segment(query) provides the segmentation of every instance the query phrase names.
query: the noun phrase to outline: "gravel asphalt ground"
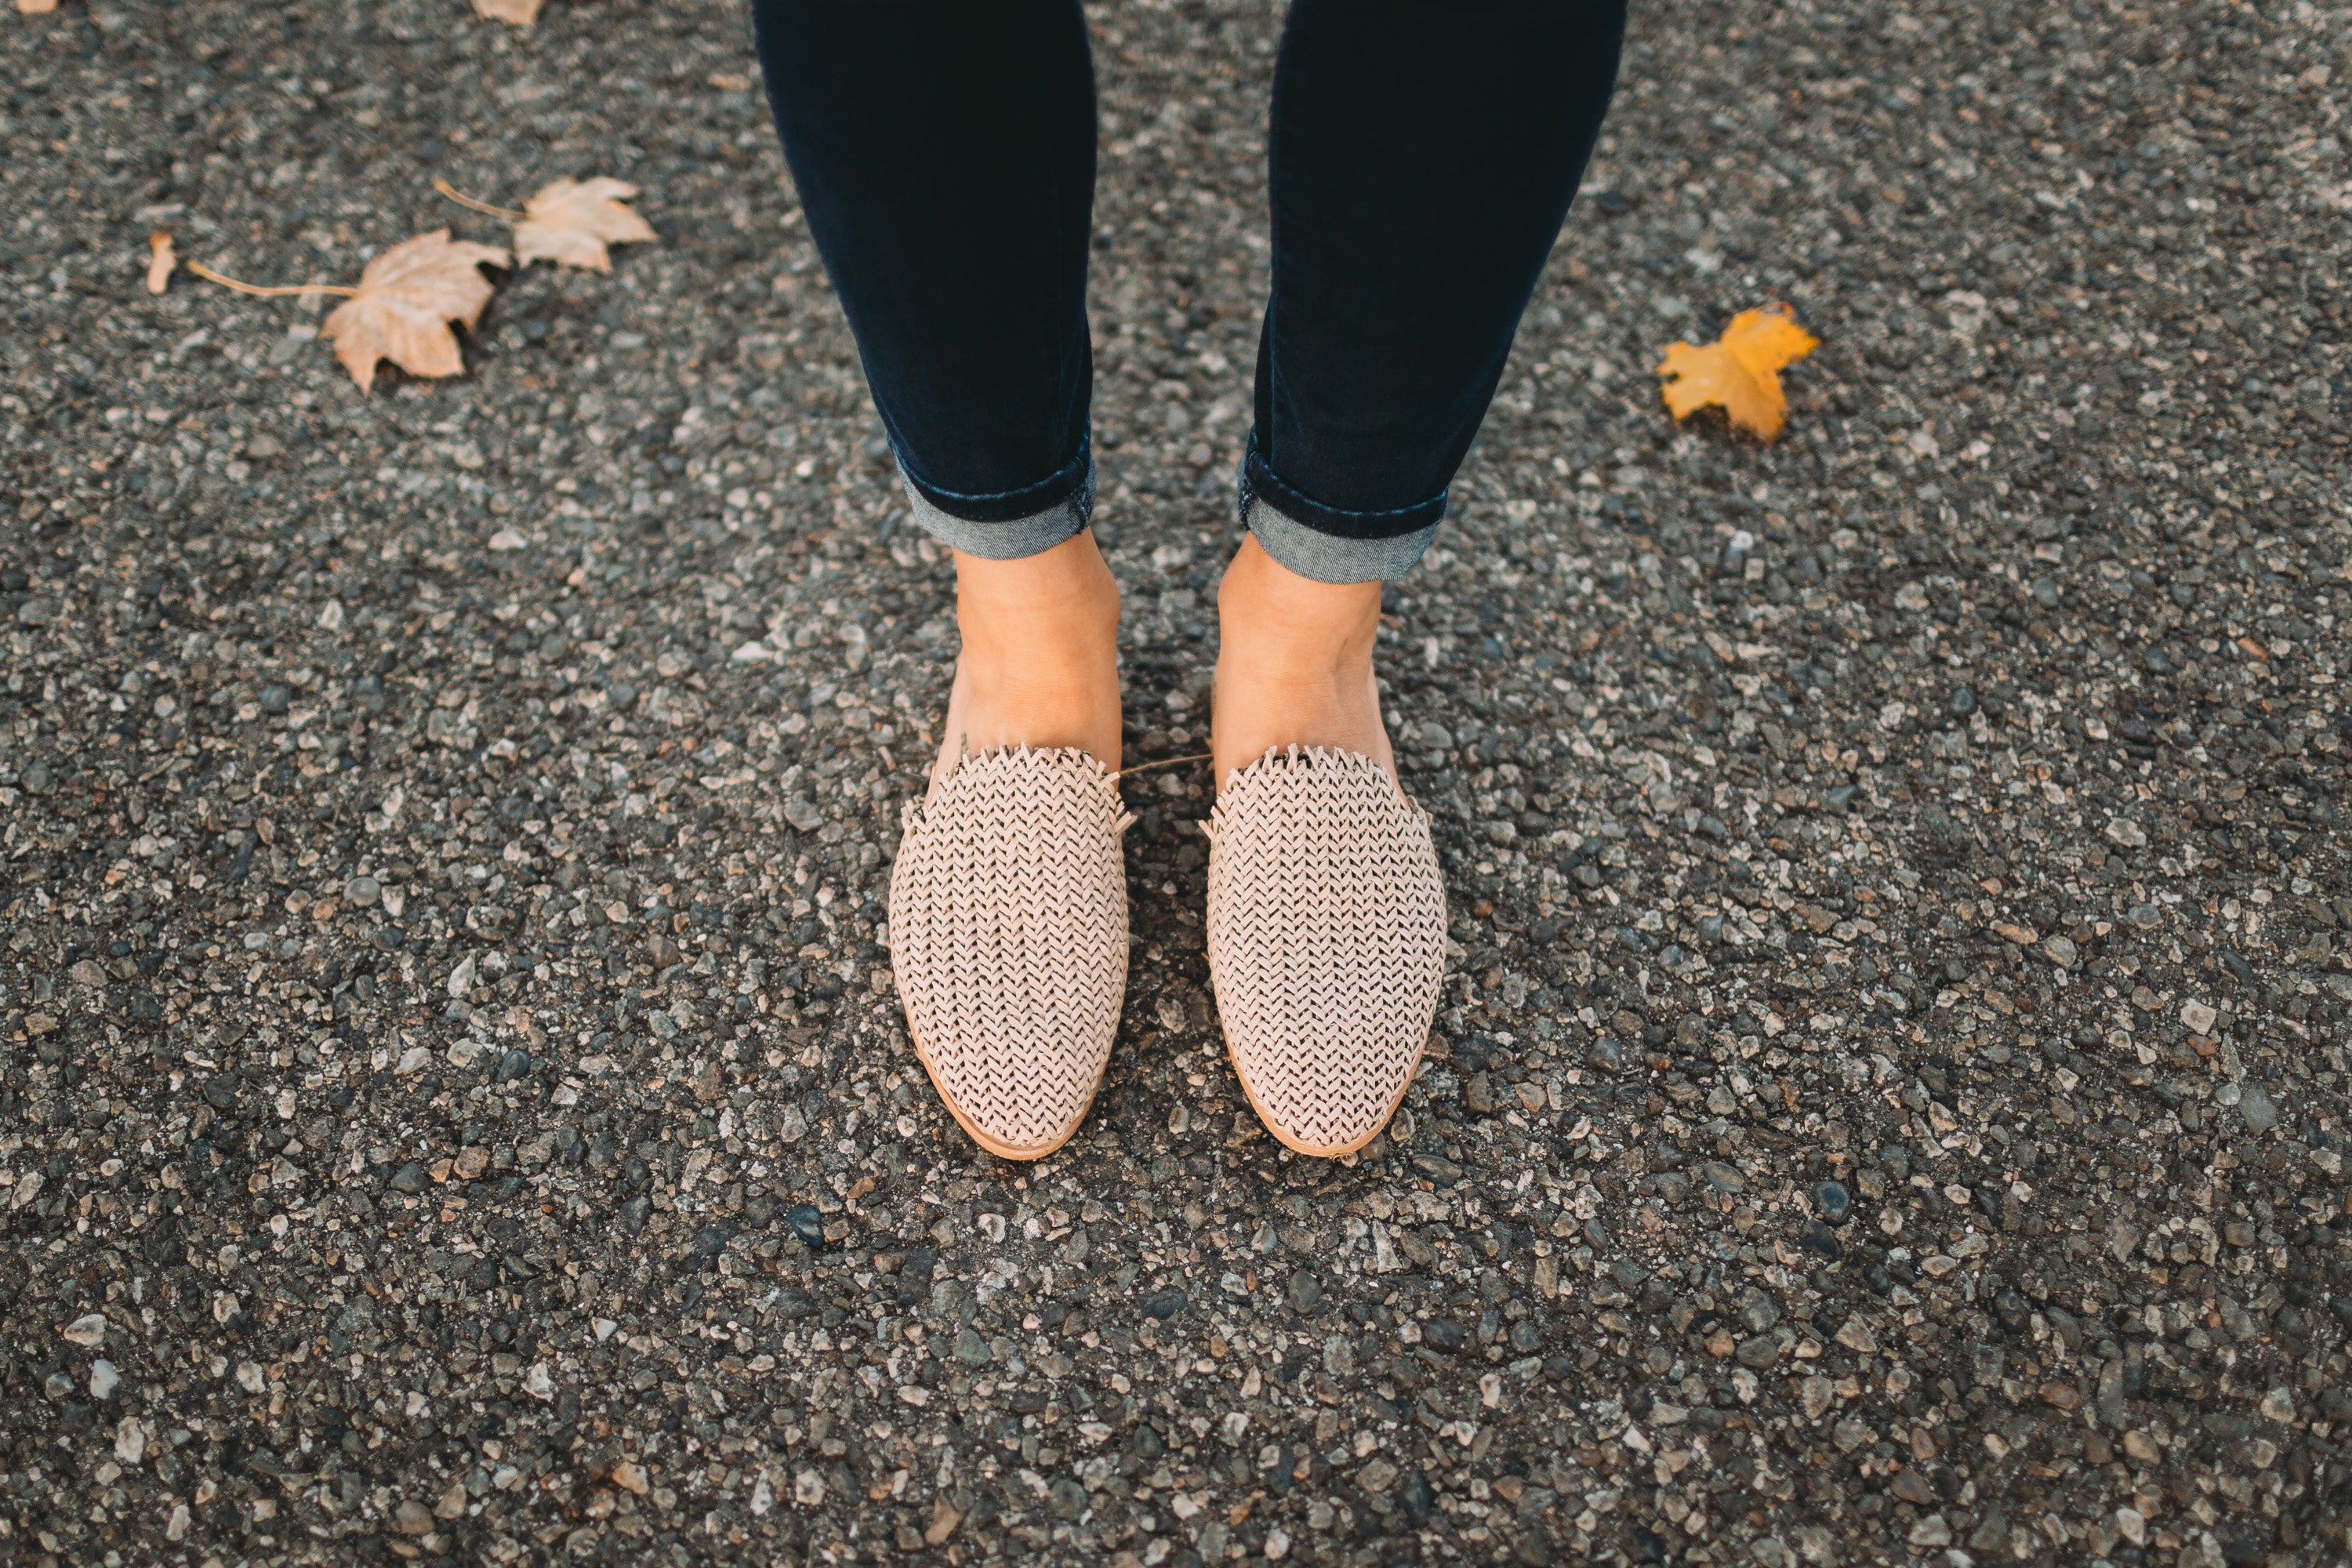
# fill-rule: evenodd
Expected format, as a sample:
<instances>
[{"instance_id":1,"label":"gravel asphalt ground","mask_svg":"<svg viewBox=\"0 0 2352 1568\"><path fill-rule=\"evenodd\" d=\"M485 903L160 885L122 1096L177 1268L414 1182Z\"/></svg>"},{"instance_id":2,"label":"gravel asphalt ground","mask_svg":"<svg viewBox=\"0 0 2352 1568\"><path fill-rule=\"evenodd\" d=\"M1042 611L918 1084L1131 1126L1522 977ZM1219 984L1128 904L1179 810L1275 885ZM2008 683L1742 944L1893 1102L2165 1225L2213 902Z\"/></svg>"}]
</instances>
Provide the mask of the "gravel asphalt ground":
<instances>
[{"instance_id":1,"label":"gravel asphalt ground","mask_svg":"<svg viewBox=\"0 0 2352 1568\"><path fill-rule=\"evenodd\" d=\"M2352 1497L2346 706L2351 23L2340 5L1685 1L1638 5L1619 104L1434 554L1391 591L1381 658L1405 781L1436 816L1455 947L1430 1062L1385 1139L1339 1163L1290 1158L1259 1131L1224 1063L1202 952L1203 769L1133 777L1134 979L1107 1089L1066 1151L1025 1169L977 1155L930 1096L895 1007L881 905L903 801L918 789L954 652L947 563L913 533L760 103L744 16L714 0L556 0L522 33L446 0L70 0L0 35L0 1563L782 1563L2001 1564L2341 1563ZM1105 539L1124 588L1134 758L1198 751L1265 261L1262 122L1278 6L1139 0L1093 11L1105 106L1095 286ZM431 226L502 245L505 226L437 198L435 177L498 204L586 174L633 180L659 240L616 250L613 271L504 273L457 380L350 383L306 300L142 288L150 232L238 277L350 282L373 253ZM1664 345L1779 299L1822 335L1771 448L1664 416L1652 369Z\"/></svg>"}]
</instances>

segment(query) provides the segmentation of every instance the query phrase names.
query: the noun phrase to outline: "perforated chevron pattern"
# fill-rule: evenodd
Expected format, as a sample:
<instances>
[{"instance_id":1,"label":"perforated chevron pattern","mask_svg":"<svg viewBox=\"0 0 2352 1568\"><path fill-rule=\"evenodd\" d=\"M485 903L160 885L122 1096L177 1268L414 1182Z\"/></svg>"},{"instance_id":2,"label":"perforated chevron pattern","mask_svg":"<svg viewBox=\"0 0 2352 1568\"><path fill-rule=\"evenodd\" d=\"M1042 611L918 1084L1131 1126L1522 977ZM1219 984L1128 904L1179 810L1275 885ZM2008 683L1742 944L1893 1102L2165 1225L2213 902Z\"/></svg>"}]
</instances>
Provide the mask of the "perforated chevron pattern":
<instances>
[{"instance_id":1,"label":"perforated chevron pattern","mask_svg":"<svg viewBox=\"0 0 2352 1568\"><path fill-rule=\"evenodd\" d=\"M1356 753L1293 748L1267 753L1224 786L1210 820L1207 938L1213 982L1231 1054L1246 1092L1271 1131L1301 1153L1331 1157L1360 1148L1380 1131L1408 1087L1434 1016L1443 974L1446 919L1443 883L1425 814L1405 798L1378 762Z\"/></svg>"},{"instance_id":2,"label":"perforated chevron pattern","mask_svg":"<svg viewBox=\"0 0 2352 1568\"><path fill-rule=\"evenodd\" d=\"M912 1037L937 1089L965 1130L992 1152L1017 1160L1048 1154L1076 1131L1101 1079L1119 1017L1127 967L1129 919L1120 837L1133 819L1124 813L1115 783L1097 761L1080 751L1020 749L971 755L920 805L909 805L888 899L894 968Z\"/></svg>"}]
</instances>

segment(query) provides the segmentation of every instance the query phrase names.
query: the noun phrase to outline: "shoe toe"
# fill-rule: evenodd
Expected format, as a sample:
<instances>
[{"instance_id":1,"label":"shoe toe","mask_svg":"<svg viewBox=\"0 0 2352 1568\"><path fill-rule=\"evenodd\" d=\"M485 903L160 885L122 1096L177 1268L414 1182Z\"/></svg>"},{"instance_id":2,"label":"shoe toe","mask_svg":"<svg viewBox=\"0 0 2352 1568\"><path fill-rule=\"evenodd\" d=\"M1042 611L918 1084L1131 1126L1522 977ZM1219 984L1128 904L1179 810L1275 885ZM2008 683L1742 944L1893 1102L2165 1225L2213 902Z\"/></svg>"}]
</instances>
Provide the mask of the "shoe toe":
<instances>
[{"instance_id":1,"label":"shoe toe","mask_svg":"<svg viewBox=\"0 0 2352 1568\"><path fill-rule=\"evenodd\" d=\"M1033 1159L1050 1152L1076 1131L1100 1080L1120 1014L1128 955L1128 909L1120 837L1128 823L1114 783L1096 761L1078 752L1018 749L967 758L929 799L912 807L891 882L889 910L895 974L917 1050L946 1104L976 1142L1004 1158Z\"/></svg>"},{"instance_id":2,"label":"shoe toe","mask_svg":"<svg viewBox=\"0 0 2352 1568\"><path fill-rule=\"evenodd\" d=\"M1328 1157L1360 1149L1383 1127L1410 1084L1434 1016L1443 974L1445 915L1443 885L1425 816L1406 800L1376 761L1349 752L1273 752L1228 784L1212 817L1208 937L1213 984L1235 1068L1255 1107L1277 1139L1301 1152Z\"/></svg>"}]
</instances>

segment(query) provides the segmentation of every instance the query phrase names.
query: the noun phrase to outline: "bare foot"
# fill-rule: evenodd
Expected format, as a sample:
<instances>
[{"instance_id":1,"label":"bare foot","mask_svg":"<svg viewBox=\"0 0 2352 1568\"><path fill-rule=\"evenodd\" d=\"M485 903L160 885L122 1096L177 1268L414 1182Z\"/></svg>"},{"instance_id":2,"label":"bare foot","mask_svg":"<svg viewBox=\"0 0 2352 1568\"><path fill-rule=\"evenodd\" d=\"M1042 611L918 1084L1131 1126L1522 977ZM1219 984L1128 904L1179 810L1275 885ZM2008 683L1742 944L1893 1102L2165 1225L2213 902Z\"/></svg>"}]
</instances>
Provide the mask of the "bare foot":
<instances>
[{"instance_id":1,"label":"bare foot","mask_svg":"<svg viewBox=\"0 0 2352 1568\"><path fill-rule=\"evenodd\" d=\"M1070 747L1087 752L1114 773L1121 762L1120 685L1117 665L1118 588L1088 531L1037 555L1013 561L989 560L957 552L958 612L961 646L933 779L945 779L961 754L1007 746Z\"/></svg>"},{"instance_id":2,"label":"bare foot","mask_svg":"<svg viewBox=\"0 0 2352 1568\"><path fill-rule=\"evenodd\" d=\"M1221 647L1213 684L1213 769L1219 787L1274 746L1327 746L1371 757L1395 777L1392 752L1380 713L1372 652L1380 615L1381 583L1330 586L1294 574L1269 556L1253 537L1245 538L1222 580L1219 595Z\"/></svg>"}]
</instances>

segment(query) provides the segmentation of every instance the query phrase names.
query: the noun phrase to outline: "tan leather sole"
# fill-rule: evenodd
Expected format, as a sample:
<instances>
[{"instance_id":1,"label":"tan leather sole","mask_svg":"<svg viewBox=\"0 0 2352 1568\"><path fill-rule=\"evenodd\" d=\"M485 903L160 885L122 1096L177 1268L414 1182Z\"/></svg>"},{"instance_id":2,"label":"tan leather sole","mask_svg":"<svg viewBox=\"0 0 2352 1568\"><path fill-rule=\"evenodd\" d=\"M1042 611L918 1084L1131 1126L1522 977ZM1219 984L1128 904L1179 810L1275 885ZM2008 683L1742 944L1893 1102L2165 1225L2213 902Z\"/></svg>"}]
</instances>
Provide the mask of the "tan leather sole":
<instances>
[{"instance_id":1,"label":"tan leather sole","mask_svg":"<svg viewBox=\"0 0 2352 1568\"><path fill-rule=\"evenodd\" d=\"M1335 1145L1318 1145L1291 1135L1260 1102L1229 1037L1225 1036L1229 1057L1248 1101L1268 1132L1286 1147L1304 1156L1334 1160L1361 1151L1384 1131L1417 1075L1419 1062L1425 1054L1425 1044L1414 1053L1412 1067L1371 1130L1352 1142Z\"/></svg>"},{"instance_id":2,"label":"tan leather sole","mask_svg":"<svg viewBox=\"0 0 2352 1568\"><path fill-rule=\"evenodd\" d=\"M970 1139L989 1153L1010 1161L1026 1163L1045 1159L1062 1148L1081 1128L1097 1090L1089 1092L1077 1115L1059 1135L1044 1143L1024 1147L1006 1143L985 1131L961 1108L944 1085L921 1037L909 1019L909 1032L919 1058L940 1101Z\"/></svg>"}]
</instances>

